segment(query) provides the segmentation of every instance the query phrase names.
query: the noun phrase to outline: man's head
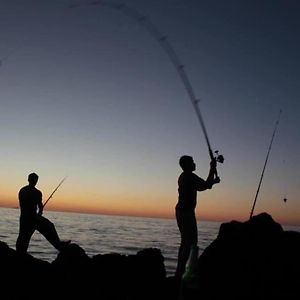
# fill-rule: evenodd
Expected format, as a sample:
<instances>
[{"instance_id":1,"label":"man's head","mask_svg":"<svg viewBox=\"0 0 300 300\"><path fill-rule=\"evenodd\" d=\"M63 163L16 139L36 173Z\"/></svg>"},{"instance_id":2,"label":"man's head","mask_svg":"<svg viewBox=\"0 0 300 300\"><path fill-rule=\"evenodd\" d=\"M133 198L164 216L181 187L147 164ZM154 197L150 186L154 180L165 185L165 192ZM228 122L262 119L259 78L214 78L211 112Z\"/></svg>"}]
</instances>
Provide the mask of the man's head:
<instances>
[{"instance_id":1,"label":"man's head","mask_svg":"<svg viewBox=\"0 0 300 300\"><path fill-rule=\"evenodd\" d=\"M179 161L179 164L183 170L184 171L188 171L192 172L196 170L196 166L192 157L187 155L185 155L181 157Z\"/></svg>"},{"instance_id":2,"label":"man's head","mask_svg":"<svg viewBox=\"0 0 300 300\"><path fill-rule=\"evenodd\" d=\"M32 173L28 175L28 181L30 185L35 186L37 182L39 177L38 176L36 173Z\"/></svg>"}]
</instances>

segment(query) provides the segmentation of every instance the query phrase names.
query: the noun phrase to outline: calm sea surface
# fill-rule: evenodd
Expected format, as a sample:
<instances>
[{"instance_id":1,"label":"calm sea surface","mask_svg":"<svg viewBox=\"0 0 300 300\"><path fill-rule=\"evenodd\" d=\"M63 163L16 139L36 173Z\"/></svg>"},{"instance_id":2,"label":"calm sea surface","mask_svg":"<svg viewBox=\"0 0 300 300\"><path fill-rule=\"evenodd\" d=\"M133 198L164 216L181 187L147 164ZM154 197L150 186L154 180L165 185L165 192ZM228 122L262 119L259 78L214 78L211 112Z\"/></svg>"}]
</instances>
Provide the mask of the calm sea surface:
<instances>
[{"instance_id":1,"label":"calm sea surface","mask_svg":"<svg viewBox=\"0 0 300 300\"><path fill-rule=\"evenodd\" d=\"M100 254L112 253L129 254L136 254L139 250L152 247L159 248L164 256L167 275L173 275L175 271L177 255L180 239L179 233L177 228L176 221L172 219L165 219L134 217L98 215L73 213L53 212L44 212L44 216L53 222L61 239L65 240L69 239L83 248L89 256ZM0 240L7 243L14 250L18 232L19 209L0 208ZM58 253L37 231L32 237L28 252L33 256L50 262L55 259ZM219 229L220 223L216 222L203 222L198 222L198 230L200 253L216 238ZM300 227L290 227L285 229L295 230L300 231Z\"/></svg>"}]
</instances>

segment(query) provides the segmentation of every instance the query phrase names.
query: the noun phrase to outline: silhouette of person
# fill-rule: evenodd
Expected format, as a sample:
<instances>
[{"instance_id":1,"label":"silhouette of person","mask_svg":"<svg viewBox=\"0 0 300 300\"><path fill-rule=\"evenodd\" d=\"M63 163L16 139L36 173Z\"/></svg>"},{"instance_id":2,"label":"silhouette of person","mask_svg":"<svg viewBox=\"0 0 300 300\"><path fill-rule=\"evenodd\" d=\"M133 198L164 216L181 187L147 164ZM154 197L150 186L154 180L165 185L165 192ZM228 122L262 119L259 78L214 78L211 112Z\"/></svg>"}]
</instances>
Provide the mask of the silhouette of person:
<instances>
[{"instance_id":1,"label":"silhouette of person","mask_svg":"<svg viewBox=\"0 0 300 300\"><path fill-rule=\"evenodd\" d=\"M197 221L195 215L195 210L197 202L197 192L212 188L213 185L220 182L219 177L215 177L216 171L216 159L213 159L210 163L210 170L206 181L192 172L196 170L196 166L192 157L185 155L179 159L179 164L183 171L178 179L178 202L176 206L176 218L181 237L181 241L178 253L177 267L176 270L175 277L180 279L183 276L189 256L190 252L193 247L197 247L198 241Z\"/></svg>"},{"instance_id":2,"label":"silhouette of person","mask_svg":"<svg viewBox=\"0 0 300 300\"><path fill-rule=\"evenodd\" d=\"M69 241L61 241L58 235L55 227L53 223L46 218L42 216L43 212L42 196L42 192L35 187L38 181L38 175L34 173L28 174L28 180L29 184L21 188L18 195L19 201L20 210L19 227L19 234L16 243L16 250L20 253L27 253L28 246L31 238L35 230L39 231L56 249L60 251L71 242Z\"/></svg>"}]
</instances>

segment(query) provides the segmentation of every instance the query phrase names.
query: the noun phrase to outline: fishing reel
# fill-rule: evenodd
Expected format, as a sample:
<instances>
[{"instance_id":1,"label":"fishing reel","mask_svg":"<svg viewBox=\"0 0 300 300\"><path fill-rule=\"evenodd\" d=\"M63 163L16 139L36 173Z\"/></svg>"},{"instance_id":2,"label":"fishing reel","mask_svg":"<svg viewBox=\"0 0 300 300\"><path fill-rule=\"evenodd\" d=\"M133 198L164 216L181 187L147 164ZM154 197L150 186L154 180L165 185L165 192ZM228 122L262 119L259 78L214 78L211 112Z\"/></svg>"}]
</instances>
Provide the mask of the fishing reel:
<instances>
[{"instance_id":1,"label":"fishing reel","mask_svg":"<svg viewBox=\"0 0 300 300\"><path fill-rule=\"evenodd\" d=\"M216 155L214 158L215 158L216 162L223 163L224 161L224 156L218 153L220 152L217 150L214 152Z\"/></svg>"},{"instance_id":2,"label":"fishing reel","mask_svg":"<svg viewBox=\"0 0 300 300\"><path fill-rule=\"evenodd\" d=\"M223 163L224 161L224 156L219 154L219 151L218 150L214 152L215 154L215 156L213 156L215 161L219 163ZM215 169L215 183L219 183L220 181L220 177L218 175L217 169Z\"/></svg>"}]
</instances>

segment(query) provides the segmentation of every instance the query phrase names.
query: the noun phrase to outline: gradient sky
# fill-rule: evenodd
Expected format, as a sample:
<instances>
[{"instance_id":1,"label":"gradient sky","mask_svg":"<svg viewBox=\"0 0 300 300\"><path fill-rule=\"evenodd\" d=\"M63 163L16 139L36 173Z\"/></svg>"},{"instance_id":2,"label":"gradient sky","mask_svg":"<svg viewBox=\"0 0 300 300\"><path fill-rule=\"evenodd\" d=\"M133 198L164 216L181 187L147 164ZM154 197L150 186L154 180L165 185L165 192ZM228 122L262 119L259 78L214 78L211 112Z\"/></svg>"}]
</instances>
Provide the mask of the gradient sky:
<instances>
[{"instance_id":1,"label":"gradient sky","mask_svg":"<svg viewBox=\"0 0 300 300\"><path fill-rule=\"evenodd\" d=\"M0 137L1 143L0 206L18 207L17 193L27 182L27 176L31 171L40 175L38 186L46 199L64 176L69 176L48 204L47 209L149 216L174 217L174 209L177 199L177 179L181 171L178 165L178 158L184 154L192 155L197 165L196 173L206 179L210 161L206 144L194 110L176 70L156 40L134 20L116 10L100 5L86 5L70 8L71 4L87 4L91 1L53 0L9 0L0 3ZM199 193L197 211L198 219L227 220L247 220L250 212L279 110L283 111L265 173L255 212L267 211L279 222L300 224L300 138L300 57L300 2L296 0L229 0L225 1L179 0L126 0L120 2L136 9L149 18L169 40L183 64L197 97L201 99L200 105L212 147L225 155L225 163L218 168L221 181L213 190Z\"/></svg>"}]
</instances>

